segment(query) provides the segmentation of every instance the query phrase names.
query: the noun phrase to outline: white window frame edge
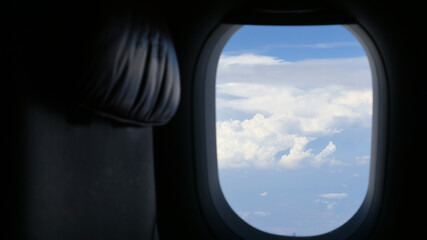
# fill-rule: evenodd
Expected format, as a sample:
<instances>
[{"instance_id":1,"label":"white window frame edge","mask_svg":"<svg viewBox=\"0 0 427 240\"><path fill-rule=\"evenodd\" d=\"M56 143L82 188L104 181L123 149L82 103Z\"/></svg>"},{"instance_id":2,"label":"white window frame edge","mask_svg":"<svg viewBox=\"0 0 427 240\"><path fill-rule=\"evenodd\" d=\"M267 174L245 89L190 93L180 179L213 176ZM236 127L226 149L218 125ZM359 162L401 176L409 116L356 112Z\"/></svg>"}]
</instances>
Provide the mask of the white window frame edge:
<instances>
[{"instance_id":1,"label":"white window frame edge","mask_svg":"<svg viewBox=\"0 0 427 240\"><path fill-rule=\"evenodd\" d=\"M231 209L222 192L219 181L217 161L216 140L216 123L215 90L216 74L218 61L224 47L233 34L239 29L242 25L220 24L215 28L207 39L199 55L195 70L192 93L192 115L194 140L193 144L197 195L202 213L207 224L215 236L221 239L249 239L281 240L298 238L311 239L334 239L365 238L370 234L374 227L379 215L383 194L386 164L388 100L386 74L381 55L373 40L363 28L357 24L344 25L359 41L368 56L372 74L373 92L373 107L371 153L370 173L367 193L362 205L352 218L340 227L325 234L306 237L280 236L261 231L253 227L244 221Z\"/></svg>"}]
</instances>

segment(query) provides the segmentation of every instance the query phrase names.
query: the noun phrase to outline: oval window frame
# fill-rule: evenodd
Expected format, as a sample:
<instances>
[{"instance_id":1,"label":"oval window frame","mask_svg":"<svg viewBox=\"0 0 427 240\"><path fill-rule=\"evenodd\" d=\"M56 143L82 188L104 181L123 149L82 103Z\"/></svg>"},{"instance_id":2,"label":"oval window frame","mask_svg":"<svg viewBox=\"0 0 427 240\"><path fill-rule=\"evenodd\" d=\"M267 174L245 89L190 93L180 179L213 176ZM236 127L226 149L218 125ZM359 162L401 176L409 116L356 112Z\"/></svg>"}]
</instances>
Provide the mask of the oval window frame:
<instances>
[{"instance_id":1,"label":"oval window frame","mask_svg":"<svg viewBox=\"0 0 427 240\"><path fill-rule=\"evenodd\" d=\"M351 219L338 228L324 234L306 237L282 236L264 232L248 224L235 213L228 204L221 190L218 173L216 144L215 91L216 74L219 58L225 45L231 37L242 25L230 24L219 24L209 36L201 50L196 66L192 91L193 103L192 119L193 124L196 178L196 186L199 202L204 218L215 235L222 239L251 239L281 240L298 238L315 239L347 239L351 237L360 238L365 238L373 228L380 211L385 174L387 122L387 80L382 59L374 41L364 29L357 24L342 25L353 34L359 41L366 53L371 67L373 88L373 104L371 154L369 181L366 196L361 206Z\"/></svg>"}]
</instances>

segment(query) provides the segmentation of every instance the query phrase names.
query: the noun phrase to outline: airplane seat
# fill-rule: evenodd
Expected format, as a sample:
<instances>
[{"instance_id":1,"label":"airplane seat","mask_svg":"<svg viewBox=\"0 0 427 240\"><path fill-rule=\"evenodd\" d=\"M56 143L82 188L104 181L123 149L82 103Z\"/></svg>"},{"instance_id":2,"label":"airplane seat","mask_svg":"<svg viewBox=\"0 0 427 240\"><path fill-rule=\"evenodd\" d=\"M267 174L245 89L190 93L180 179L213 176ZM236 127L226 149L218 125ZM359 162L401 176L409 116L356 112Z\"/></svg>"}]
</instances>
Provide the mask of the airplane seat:
<instances>
[{"instance_id":1,"label":"airplane seat","mask_svg":"<svg viewBox=\"0 0 427 240\"><path fill-rule=\"evenodd\" d=\"M58 17L47 24L28 23L34 27L31 44L25 44L21 46L16 85L19 97L15 101L14 135L16 140L14 154L17 194L14 239L158 239L157 229L152 127L165 124L172 118L178 106L180 95L180 83L177 57L165 24L160 21L161 17L138 10L128 9L112 9L91 13L86 18L83 12L78 18L63 20L70 16Z\"/></svg>"}]
</instances>

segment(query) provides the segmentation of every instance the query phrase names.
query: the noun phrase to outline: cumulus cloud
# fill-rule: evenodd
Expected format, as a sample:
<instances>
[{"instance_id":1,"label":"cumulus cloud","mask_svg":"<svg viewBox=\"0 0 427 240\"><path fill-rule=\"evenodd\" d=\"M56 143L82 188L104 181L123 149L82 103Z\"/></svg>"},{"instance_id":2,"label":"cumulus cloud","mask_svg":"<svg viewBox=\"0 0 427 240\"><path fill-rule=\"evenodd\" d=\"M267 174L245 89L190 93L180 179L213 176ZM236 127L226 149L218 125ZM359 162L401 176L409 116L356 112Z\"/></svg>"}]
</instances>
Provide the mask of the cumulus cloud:
<instances>
[{"instance_id":1,"label":"cumulus cloud","mask_svg":"<svg viewBox=\"0 0 427 240\"><path fill-rule=\"evenodd\" d=\"M269 193L266 192L264 192L259 195L262 197L268 196L266 195Z\"/></svg>"},{"instance_id":2,"label":"cumulus cloud","mask_svg":"<svg viewBox=\"0 0 427 240\"><path fill-rule=\"evenodd\" d=\"M335 152L336 148L335 144L331 141L330 141L326 147L318 154L314 157L312 161L312 165L316 167L320 167L322 165L327 162L328 157ZM330 162L333 164L336 162L334 161L335 162Z\"/></svg>"},{"instance_id":3,"label":"cumulus cloud","mask_svg":"<svg viewBox=\"0 0 427 240\"><path fill-rule=\"evenodd\" d=\"M304 159L312 156L311 149L305 150L305 147L309 141L306 137L295 137L294 140L294 144L290 150L289 154L285 155L282 156L278 164L286 168L297 168L300 164L300 162Z\"/></svg>"},{"instance_id":4,"label":"cumulus cloud","mask_svg":"<svg viewBox=\"0 0 427 240\"><path fill-rule=\"evenodd\" d=\"M279 122L274 119L266 119L262 114L257 114L251 119L241 121L237 120L232 120L217 122L217 150L219 165L220 168L231 168L252 166L260 168L269 168L275 165L275 155L280 151L289 149L293 144L294 135L290 135L280 131Z\"/></svg>"},{"instance_id":5,"label":"cumulus cloud","mask_svg":"<svg viewBox=\"0 0 427 240\"><path fill-rule=\"evenodd\" d=\"M335 134L350 124L356 124L366 127L370 127L372 114L372 94L369 65L366 58L332 59L319 59L290 62L270 56L262 56L251 54L244 54L236 56L222 56L219 63L216 88L217 96L216 106L219 119L216 124L217 134L217 148L219 168L255 167L260 168L283 168L294 169L304 166L320 167L326 163L333 165L343 164L332 157L337 148L331 140L323 149L316 151L308 147L310 143L319 137ZM234 118L227 117L227 113L233 112Z\"/></svg>"},{"instance_id":6,"label":"cumulus cloud","mask_svg":"<svg viewBox=\"0 0 427 240\"><path fill-rule=\"evenodd\" d=\"M312 149L307 149L307 144L316 138L310 137L300 136L292 132L292 127L288 124L287 117L275 115L267 118L260 114L256 114L253 118L241 121L235 120L221 121L217 122L217 151L219 168L238 168L250 166L260 168L284 168L293 169L308 165L319 167L321 165L328 162L328 158L336 149L335 145L331 142L322 150L316 155ZM276 156L282 152L288 152L279 156L280 158L276 160Z\"/></svg>"}]
</instances>

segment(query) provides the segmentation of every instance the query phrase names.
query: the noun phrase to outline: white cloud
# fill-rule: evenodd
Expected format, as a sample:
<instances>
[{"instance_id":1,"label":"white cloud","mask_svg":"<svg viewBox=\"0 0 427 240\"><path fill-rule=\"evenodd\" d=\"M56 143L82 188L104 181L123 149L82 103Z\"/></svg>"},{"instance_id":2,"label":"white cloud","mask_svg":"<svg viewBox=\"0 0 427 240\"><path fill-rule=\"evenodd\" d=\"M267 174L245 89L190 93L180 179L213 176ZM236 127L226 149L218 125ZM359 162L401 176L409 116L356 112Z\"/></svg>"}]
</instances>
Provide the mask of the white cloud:
<instances>
[{"instance_id":1,"label":"white cloud","mask_svg":"<svg viewBox=\"0 0 427 240\"><path fill-rule=\"evenodd\" d=\"M287 63L286 61L270 56L263 56L251 54L241 54L243 55L232 56L228 56L222 55L220 60L219 63L219 68L224 69L222 68L227 68L232 67L238 65L265 65L263 66L279 65Z\"/></svg>"},{"instance_id":2,"label":"white cloud","mask_svg":"<svg viewBox=\"0 0 427 240\"><path fill-rule=\"evenodd\" d=\"M321 203L326 205L326 209L328 210L332 210L337 204L338 206L338 202L347 197L348 197L348 193L324 193L326 194L321 194L317 197L324 198L322 199L317 199L313 201L316 203Z\"/></svg>"},{"instance_id":3,"label":"white cloud","mask_svg":"<svg viewBox=\"0 0 427 240\"><path fill-rule=\"evenodd\" d=\"M260 168L269 168L275 165L275 155L279 152L290 148L293 144L294 135L289 135L285 132L281 132L278 126L279 122L273 119L266 119L262 114L257 114L251 119L242 121L236 120L217 122L217 149L219 165L220 168L231 168L252 166Z\"/></svg>"},{"instance_id":4,"label":"white cloud","mask_svg":"<svg viewBox=\"0 0 427 240\"><path fill-rule=\"evenodd\" d=\"M319 195L319 197L327 199L341 199L346 197L349 195L346 193L326 193L328 194L323 194Z\"/></svg>"},{"instance_id":5,"label":"white cloud","mask_svg":"<svg viewBox=\"0 0 427 240\"><path fill-rule=\"evenodd\" d=\"M315 139L314 137L299 136L291 132L292 124L288 124L288 118L285 116L274 115L267 118L261 114L257 114L251 119L241 121L237 120L232 120L217 122L217 149L219 168L238 168L250 166L260 168L285 168L294 169L303 166L310 165L318 167L323 164L329 161L328 156L332 155L336 148L332 141L318 154L314 154L312 149L306 149L307 144ZM282 151L289 153L280 155L278 160L276 157Z\"/></svg>"},{"instance_id":6,"label":"white cloud","mask_svg":"<svg viewBox=\"0 0 427 240\"><path fill-rule=\"evenodd\" d=\"M329 165L332 166L348 166L351 164L343 162L339 160L333 159L332 158L329 162Z\"/></svg>"},{"instance_id":7,"label":"white cloud","mask_svg":"<svg viewBox=\"0 0 427 240\"><path fill-rule=\"evenodd\" d=\"M335 201L331 201L325 200L317 199L313 202L317 203L321 203L326 205L326 209L329 210L333 210L331 209L335 208L333 207L339 203Z\"/></svg>"},{"instance_id":8,"label":"white cloud","mask_svg":"<svg viewBox=\"0 0 427 240\"><path fill-rule=\"evenodd\" d=\"M332 210L338 203L341 200L349 196L348 195L347 193L328 193L326 194L322 194L317 197L324 198L322 199L317 199L313 202L317 203L321 203L326 205L326 209L328 210Z\"/></svg>"},{"instance_id":9,"label":"white cloud","mask_svg":"<svg viewBox=\"0 0 427 240\"><path fill-rule=\"evenodd\" d=\"M269 213L271 212L260 211L256 211L252 213L256 216L258 216L263 217L271 214Z\"/></svg>"},{"instance_id":10,"label":"white cloud","mask_svg":"<svg viewBox=\"0 0 427 240\"><path fill-rule=\"evenodd\" d=\"M268 196L266 195L269 193L266 192L264 192L259 195L262 197Z\"/></svg>"},{"instance_id":11,"label":"white cloud","mask_svg":"<svg viewBox=\"0 0 427 240\"><path fill-rule=\"evenodd\" d=\"M268 86L260 84L248 83L226 83L217 86L217 93L234 96L237 98L231 99L218 98L217 103L217 107L219 111L227 109L253 114L261 113L266 116L278 115L274 118L284 118L298 130L307 133L321 133L326 134L339 132L343 122L354 123L358 122L367 126L371 125L372 107L372 91L369 89L349 91L339 86L326 86L321 88L309 89L301 89L291 86Z\"/></svg>"},{"instance_id":12,"label":"white cloud","mask_svg":"<svg viewBox=\"0 0 427 240\"><path fill-rule=\"evenodd\" d=\"M283 155L278 164L286 168L297 168L300 164L300 162L304 159L312 156L311 149L305 151L305 147L309 141L306 137L296 137L294 140L294 144L290 150L290 151L288 155Z\"/></svg>"},{"instance_id":13,"label":"white cloud","mask_svg":"<svg viewBox=\"0 0 427 240\"><path fill-rule=\"evenodd\" d=\"M222 56L219 63L217 82L217 112L234 112L234 120L221 115L221 120L217 122L217 143L219 168L228 168L255 167L260 168L298 168L302 166L309 166L319 167L327 163L331 165L345 165L341 162L332 158L337 146L331 141L322 151L316 153L311 149L307 149L308 144L319 137L338 133L344 128L352 124L357 124L364 127L370 127L372 112L372 95L369 65L366 58L306 60L298 62L290 62L269 56L262 56L251 54L244 54L236 56Z\"/></svg>"},{"instance_id":14,"label":"white cloud","mask_svg":"<svg viewBox=\"0 0 427 240\"><path fill-rule=\"evenodd\" d=\"M270 215L270 212L262 211L256 211L252 212L244 211L238 211L237 214L243 219L247 219L251 216L265 217L266 216Z\"/></svg>"},{"instance_id":15,"label":"white cloud","mask_svg":"<svg viewBox=\"0 0 427 240\"><path fill-rule=\"evenodd\" d=\"M325 201L321 201L327 205L328 206L326 206L328 210L332 210L333 208L337 203L338 202L331 201L333 202Z\"/></svg>"},{"instance_id":16,"label":"white cloud","mask_svg":"<svg viewBox=\"0 0 427 240\"><path fill-rule=\"evenodd\" d=\"M250 54L243 54L236 56L230 56L222 55L219 60L217 82L218 84L233 82L256 83L262 81L263 85L269 84L272 85L291 85L299 87L313 87L331 85L349 86L353 88L366 88L371 87L370 69L367 57L331 59L310 59L293 62L289 62L275 57Z\"/></svg>"},{"instance_id":17,"label":"white cloud","mask_svg":"<svg viewBox=\"0 0 427 240\"><path fill-rule=\"evenodd\" d=\"M311 163L312 163L312 165L316 167L320 167L322 165L327 162L329 156L335 152L336 148L335 144L331 141L329 141L328 145L318 154L315 156Z\"/></svg>"}]
</instances>

